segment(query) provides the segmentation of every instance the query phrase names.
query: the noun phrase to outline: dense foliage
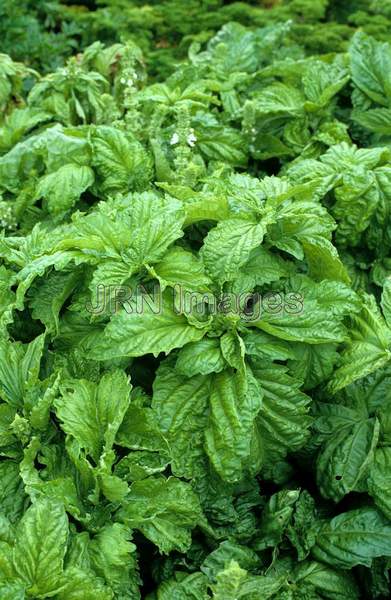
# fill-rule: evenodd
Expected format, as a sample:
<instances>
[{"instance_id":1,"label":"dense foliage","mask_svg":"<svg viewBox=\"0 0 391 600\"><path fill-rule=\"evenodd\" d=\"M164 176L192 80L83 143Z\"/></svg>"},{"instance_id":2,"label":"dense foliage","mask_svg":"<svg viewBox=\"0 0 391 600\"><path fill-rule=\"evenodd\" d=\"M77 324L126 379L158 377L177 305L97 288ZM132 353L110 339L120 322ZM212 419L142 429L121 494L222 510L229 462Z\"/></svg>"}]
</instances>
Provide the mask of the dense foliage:
<instances>
[{"instance_id":1,"label":"dense foliage","mask_svg":"<svg viewBox=\"0 0 391 600\"><path fill-rule=\"evenodd\" d=\"M0 11L0 387L0 600L46 599L67 600L348 600L388 598L391 538L391 48L391 2L304 0L233 3L172 0L149 3L116 0L73 6L68 3L3 0Z\"/></svg>"}]
</instances>

